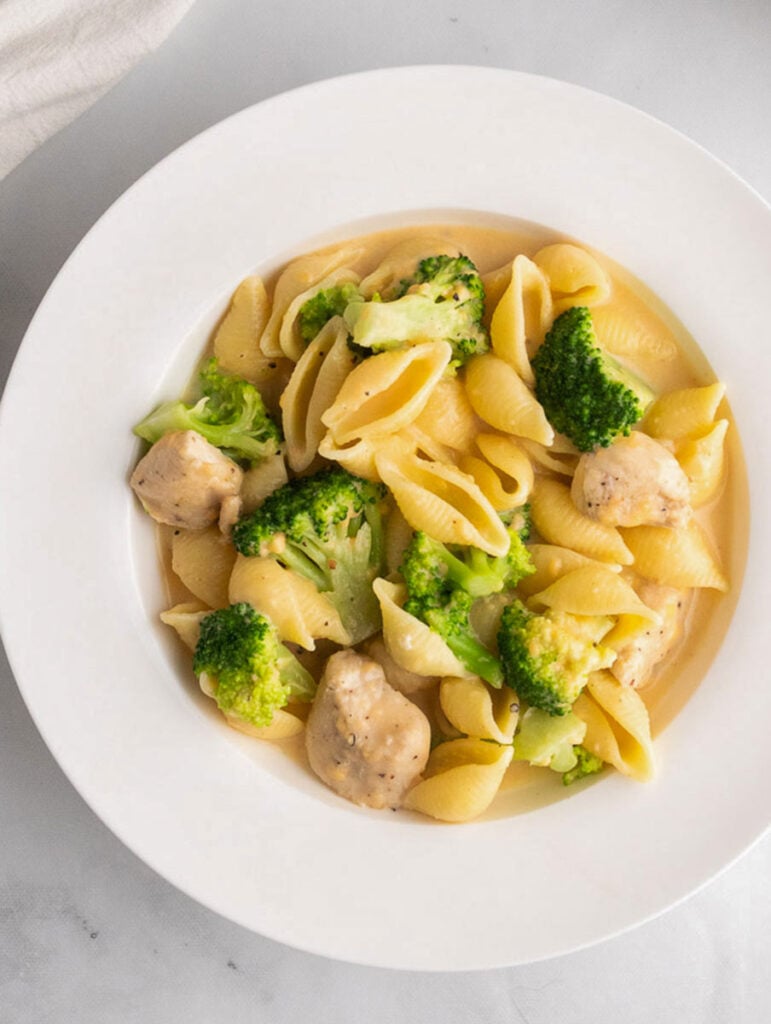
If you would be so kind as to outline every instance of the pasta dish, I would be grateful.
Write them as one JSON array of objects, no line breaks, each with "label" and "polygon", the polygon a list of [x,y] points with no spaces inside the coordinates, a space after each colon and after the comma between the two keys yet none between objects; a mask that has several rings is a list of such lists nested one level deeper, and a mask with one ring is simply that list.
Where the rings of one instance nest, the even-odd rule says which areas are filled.
[{"label": "pasta dish", "polygon": [[603,255],[535,229],[507,232],[480,227],[447,226],[377,233],[300,256],[266,280],[252,274],[238,285],[187,394],[157,407],[134,428],[148,445],[130,482],[145,511],[156,521],[170,601],[161,618],[192,652],[192,672],[230,726],[259,740],[286,743],[339,796],[371,809],[403,807],[449,823],[467,821],[485,812],[501,791],[548,783],[563,788],[612,769],[640,782],[655,775],[651,722],[729,583],[730,541],[724,506],[731,483],[731,430],[723,384],[696,367],[667,318]]}]

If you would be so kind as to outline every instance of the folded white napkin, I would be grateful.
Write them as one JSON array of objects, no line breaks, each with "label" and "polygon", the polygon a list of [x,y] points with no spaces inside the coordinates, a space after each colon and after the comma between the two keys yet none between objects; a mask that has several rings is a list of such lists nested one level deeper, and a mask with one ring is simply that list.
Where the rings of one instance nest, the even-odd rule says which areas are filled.
[{"label": "folded white napkin", "polygon": [[32,150],[83,112],[124,75],[138,60],[159,46],[190,7],[194,0],[0,0],[0,178],[4,177]]}]

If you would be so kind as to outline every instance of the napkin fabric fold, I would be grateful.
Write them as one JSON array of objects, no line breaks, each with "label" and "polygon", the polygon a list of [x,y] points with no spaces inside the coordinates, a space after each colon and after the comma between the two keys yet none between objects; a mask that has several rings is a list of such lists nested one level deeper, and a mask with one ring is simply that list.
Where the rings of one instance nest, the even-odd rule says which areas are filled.
[{"label": "napkin fabric fold", "polygon": [[0,0],[0,179],[7,175],[26,155],[92,105],[138,61],[159,46],[193,4],[193,0]]}]

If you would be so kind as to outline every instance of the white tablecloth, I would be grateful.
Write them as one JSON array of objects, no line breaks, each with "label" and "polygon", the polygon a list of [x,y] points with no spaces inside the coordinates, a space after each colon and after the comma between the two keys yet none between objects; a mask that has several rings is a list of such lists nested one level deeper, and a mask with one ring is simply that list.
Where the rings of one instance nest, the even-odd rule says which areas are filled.
[{"label": "white tablecloth", "polygon": [[[11,1024],[152,1024],[171,1021],[392,1022],[574,1024],[756,1024],[771,1019],[771,838],[767,838],[701,892],[657,920],[597,947],[546,963],[476,974],[420,975],[354,967],[304,955],[246,932],[192,903],[135,859],[86,808],[58,769],[29,720],[6,662],[0,662],[0,1022]],[[27,158],[0,185],[0,380],[4,383],[27,322],[60,265],[95,219],[134,179],[182,141],[223,116],[278,91],[329,75],[386,64],[478,62],[550,75],[609,93],[668,121],[724,159],[765,196],[771,196],[771,6],[764,0],[720,4],[694,0],[436,0],[379,2],[199,0],[173,34],[88,111]],[[3,0],[1,17],[22,0]],[[129,10],[130,3],[89,6]],[[0,72],[7,56],[0,43]]]}]

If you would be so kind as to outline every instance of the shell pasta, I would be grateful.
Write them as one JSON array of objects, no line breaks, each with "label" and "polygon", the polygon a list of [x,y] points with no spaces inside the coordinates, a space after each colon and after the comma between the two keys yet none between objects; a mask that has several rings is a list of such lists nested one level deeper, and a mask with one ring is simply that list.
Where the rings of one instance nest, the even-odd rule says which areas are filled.
[{"label": "shell pasta", "polygon": [[326,431],[322,417],[336,397],[355,364],[354,356],[347,344],[347,333],[341,320],[336,317],[329,321],[300,356],[280,400],[288,464],[296,472],[304,471],[313,461]]},{"label": "shell pasta", "polygon": [[552,801],[582,778],[612,771],[645,782],[655,774],[654,736],[698,682],[691,652],[704,643],[713,653],[728,623],[737,587],[736,488],[741,482],[736,433],[722,383],[694,371],[684,345],[630,278],[600,254],[545,230],[446,225],[390,230],[300,255],[265,278],[252,273],[236,286],[184,400],[163,403],[134,428],[147,444],[130,484],[157,528],[168,601],[160,617],[191,658],[194,677],[227,726],[298,757],[338,796],[371,808],[393,807],[434,822],[463,823],[501,807],[516,812],[519,789],[531,784]]}]

